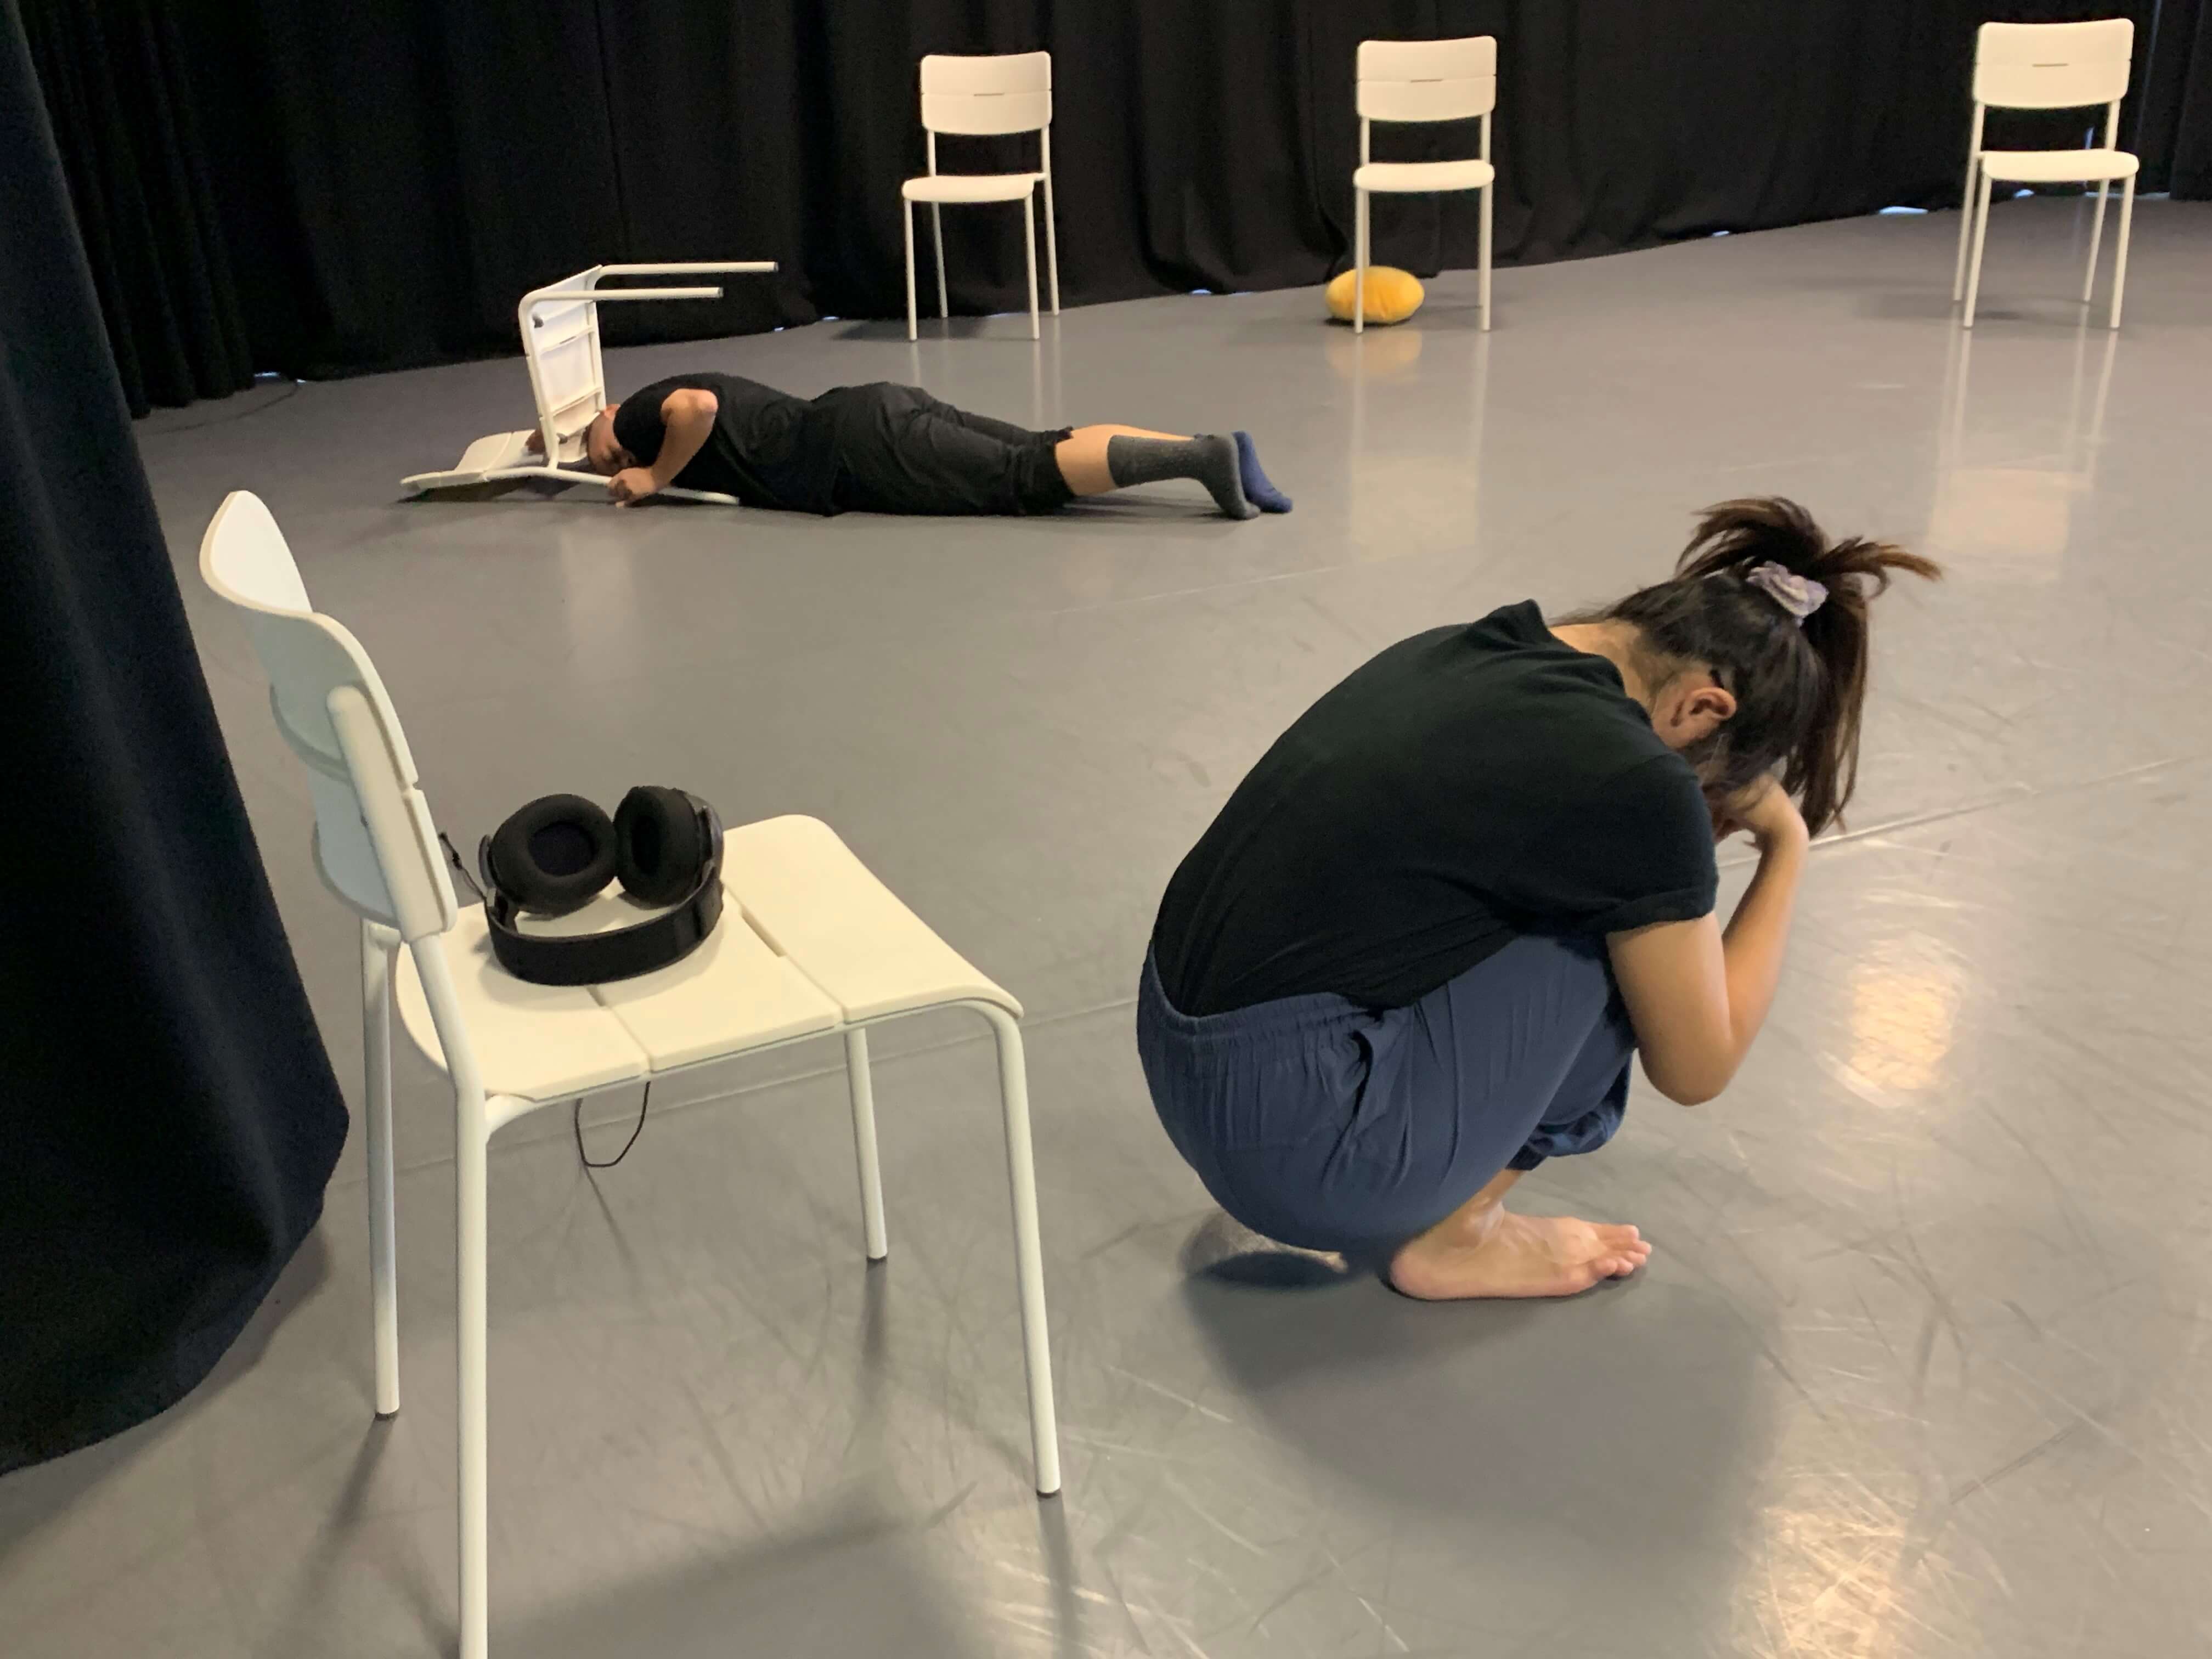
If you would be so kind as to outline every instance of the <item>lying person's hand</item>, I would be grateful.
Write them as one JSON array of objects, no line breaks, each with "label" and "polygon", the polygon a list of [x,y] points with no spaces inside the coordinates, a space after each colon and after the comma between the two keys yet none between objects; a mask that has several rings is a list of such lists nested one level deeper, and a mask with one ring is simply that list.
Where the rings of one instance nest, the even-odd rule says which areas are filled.
[{"label": "lying person's hand", "polygon": [[526,452],[532,454],[543,455],[544,449],[544,439],[542,430],[533,429],[529,434],[526,441]]},{"label": "lying person's hand", "polygon": [[630,467],[617,472],[609,481],[609,493],[617,506],[631,505],[657,493],[660,486],[649,468]]}]

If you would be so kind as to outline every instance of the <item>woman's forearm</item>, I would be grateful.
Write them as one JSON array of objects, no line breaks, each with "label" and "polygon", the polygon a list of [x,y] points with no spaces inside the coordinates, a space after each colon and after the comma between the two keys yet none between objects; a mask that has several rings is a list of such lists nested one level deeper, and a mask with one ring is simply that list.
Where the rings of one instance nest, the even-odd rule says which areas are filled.
[{"label": "woman's forearm", "polygon": [[1767,1017],[1779,979],[1796,890],[1808,856],[1808,839],[1804,821],[1787,796],[1771,782],[1742,814],[1725,813],[1717,822],[1722,836],[1748,829],[1759,848],[1759,866],[1724,930],[1712,912],[1689,921],[1662,923],[1608,936],[1612,962],[1633,1024],[1647,1076],[1669,1098],[1691,1106],[1714,1098],[1730,1083]]},{"label": "woman's forearm", "polygon": [[1740,1064],[1768,1015],[1780,976],[1796,891],[1808,854],[1808,842],[1802,825],[1792,825],[1761,846],[1759,867],[1723,933],[1724,967],[1735,1061]]}]

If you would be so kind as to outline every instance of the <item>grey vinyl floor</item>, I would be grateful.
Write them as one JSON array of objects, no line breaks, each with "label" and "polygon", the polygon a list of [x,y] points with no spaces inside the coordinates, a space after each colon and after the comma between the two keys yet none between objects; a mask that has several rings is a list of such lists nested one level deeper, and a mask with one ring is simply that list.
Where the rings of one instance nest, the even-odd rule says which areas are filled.
[{"label": "grey vinyl floor", "polygon": [[[1475,331],[1470,273],[1442,277],[1413,324],[1358,338],[1321,322],[1317,292],[1180,297],[1069,312],[1034,346],[1012,316],[903,331],[872,322],[610,355],[617,392],[680,367],[728,368],[799,391],[890,378],[1010,419],[1253,431],[1295,514],[1235,525],[1166,485],[1032,521],[806,517],[539,497],[404,501],[395,484],[528,412],[517,361],[252,393],[144,422],[141,440],[245,793],[334,1063],[357,1091],[361,1049],[352,925],[311,872],[307,809],[240,627],[197,586],[198,537],[226,490],[260,492],[289,533],[317,603],[357,632],[388,679],[441,822],[464,840],[537,793],[681,783],[737,819],[818,814],[947,938],[1025,1000],[1066,1490],[1032,1495],[989,1046],[963,1024],[917,1020],[876,1043],[893,1255],[865,1270],[836,1047],[785,1050],[660,1097],[626,1163],[587,1176],[557,1111],[504,1133],[490,1158],[494,1651],[513,1656],[1531,1656],[1544,1659],[2167,1656],[2212,1643],[2212,1321],[2208,1304],[2212,824],[2212,207],[2148,200],[2139,207],[2125,330],[2075,304],[2087,210],[2055,200],[2001,207],[1973,335],[1948,310],[1954,216],[1887,216],[1499,275],[1495,331]],[[1950,580],[1884,601],[1863,786],[1850,830],[1816,852],[1776,1014],[1736,1086],[1693,1113],[1640,1089],[1620,1139],[1527,1182],[1533,1206],[1640,1223],[1657,1252],[1638,1278],[1558,1305],[1425,1307],[1240,1234],[1215,1212],[1152,1120],[1132,1048],[1132,985],[1163,883],[1247,764],[1316,694],[1394,638],[1528,596],[1564,609],[1659,575],[1702,503],[1770,490],[1947,560]],[[362,1164],[349,1144],[319,1231],[219,1374],[157,1422],[0,1485],[0,1649],[10,1657],[436,1655],[453,1640],[452,1149],[447,1095],[411,1052],[398,1076],[404,1412],[372,1422]],[[587,1119],[604,1153],[636,1103],[611,1098]]]}]

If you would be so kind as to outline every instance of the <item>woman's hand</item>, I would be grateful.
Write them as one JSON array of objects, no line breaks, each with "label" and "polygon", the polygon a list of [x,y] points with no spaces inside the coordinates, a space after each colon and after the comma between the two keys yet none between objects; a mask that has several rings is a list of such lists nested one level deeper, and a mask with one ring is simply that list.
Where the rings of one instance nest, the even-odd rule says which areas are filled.
[{"label": "woman's hand", "polygon": [[608,483],[609,493],[617,506],[628,506],[657,493],[661,486],[651,470],[641,467],[629,467],[616,472]]},{"label": "woman's hand", "polygon": [[1762,854],[1786,846],[1803,847],[1809,839],[1807,826],[1795,800],[1771,778],[1753,800],[1736,815]]},{"label": "woman's hand", "polygon": [[1782,845],[1802,845],[1808,839],[1806,824],[1796,804],[1773,777],[1764,778],[1733,799],[1715,806],[1712,812],[1717,842],[1740,830],[1748,833],[1761,853]]}]

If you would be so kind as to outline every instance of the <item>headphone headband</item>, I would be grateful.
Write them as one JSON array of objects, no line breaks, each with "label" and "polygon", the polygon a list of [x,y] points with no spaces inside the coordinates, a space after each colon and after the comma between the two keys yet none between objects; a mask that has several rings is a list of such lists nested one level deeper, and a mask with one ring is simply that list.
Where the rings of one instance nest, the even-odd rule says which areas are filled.
[{"label": "headphone headband", "polygon": [[696,816],[707,853],[696,883],[672,908],[637,923],[605,933],[567,936],[524,933],[514,924],[520,906],[492,875],[489,836],[480,841],[477,861],[483,880],[483,905],[494,957],[513,976],[536,984],[573,987],[615,981],[648,973],[680,961],[702,945],[718,923],[724,904],[721,881],[723,825],[713,805],[688,792],[681,792]]}]

